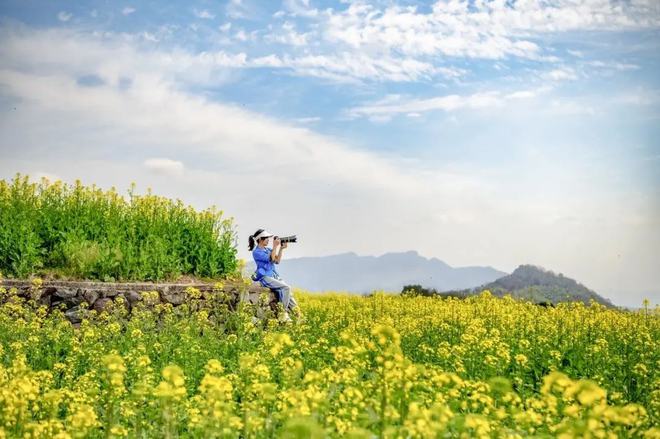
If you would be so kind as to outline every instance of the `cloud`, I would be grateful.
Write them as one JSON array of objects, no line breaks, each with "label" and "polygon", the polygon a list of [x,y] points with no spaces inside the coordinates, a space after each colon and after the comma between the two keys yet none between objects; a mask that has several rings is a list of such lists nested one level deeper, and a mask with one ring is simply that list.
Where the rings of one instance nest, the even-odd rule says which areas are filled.
[{"label": "cloud", "polygon": [[[660,17],[657,9],[643,2],[623,3],[615,7],[606,1],[584,2],[576,6],[573,0],[509,2],[494,1],[472,2],[457,0],[437,2],[430,8],[403,6],[390,2],[355,2],[342,4],[334,8],[318,9],[309,0],[285,0],[276,15],[280,18],[260,29],[259,12],[249,0],[227,0],[225,7],[225,18],[251,21],[250,27],[233,26],[229,21],[218,28],[226,35],[214,40],[225,45],[211,44],[206,52],[225,59],[244,56],[246,61],[241,68],[262,67],[284,69],[300,76],[307,76],[338,83],[415,82],[451,81],[457,83],[469,74],[463,59],[483,59],[505,61],[514,58],[551,64],[563,61],[556,54],[568,53],[575,57],[583,57],[583,52],[570,49],[554,50],[544,37],[550,34],[587,30],[609,32],[655,28],[660,27]],[[578,73],[568,67],[549,68],[545,76],[549,81],[580,80]],[[151,30],[140,33],[143,39],[153,42],[169,42],[175,47],[181,38]],[[194,16],[207,19],[216,17],[209,10],[192,8]],[[610,67],[615,71],[633,70],[635,64],[619,63]],[[279,60],[266,66],[261,60]],[[125,7],[124,12],[134,11],[134,7]]]},{"label": "cloud", "polygon": [[283,5],[289,12],[293,16],[311,17],[315,17],[319,15],[319,10],[310,6],[309,0],[284,0]]},{"label": "cloud", "polygon": [[621,71],[626,71],[637,70],[641,68],[639,65],[631,63],[604,61],[596,60],[586,62],[586,65],[597,68],[601,69],[605,69]]},{"label": "cloud", "polygon": [[575,70],[569,67],[561,67],[563,68],[554,69],[543,74],[542,77],[548,80],[557,81],[568,81],[577,80],[578,78],[577,74],[576,74]]},{"label": "cloud", "polygon": [[[489,191],[476,177],[457,173],[400,167],[393,159],[357,149],[335,139],[289,123],[244,110],[236,106],[213,102],[187,93],[175,84],[181,80],[178,60],[162,61],[166,54],[156,53],[145,54],[126,45],[99,41],[68,32],[50,31],[12,38],[0,50],[0,86],[4,95],[21,101],[21,111],[1,121],[0,150],[6,151],[14,145],[21,145],[22,154],[30,155],[41,148],[85,160],[97,160],[111,150],[118,160],[128,160],[135,155],[135,146],[140,145],[141,164],[147,169],[169,175],[183,172],[183,161],[197,160],[197,167],[185,165],[186,178],[201,168],[211,168],[222,174],[223,195],[241,187],[241,203],[247,203],[254,194],[263,194],[266,186],[273,198],[265,204],[276,210],[286,199],[287,207],[303,217],[307,210],[326,211],[327,202],[338,207],[341,203],[357,204],[367,195],[383,201],[370,214],[388,215],[391,202],[414,203],[432,196],[449,200],[466,191],[485,198]],[[76,83],[77,71],[82,70],[102,72],[108,84],[96,87],[82,87]],[[116,87],[117,77],[132,73],[132,84],[127,90]],[[243,205],[236,209],[247,215],[255,206]],[[48,72],[33,73],[36,65],[48,65]],[[345,233],[341,221],[335,230]],[[194,157],[205,157],[202,163]],[[36,50],[24,51],[27,46]]]},{"label": "cloud", "polygon": [[137,10],[133,7],[129,6],[122,8],[122,14],[126,16],[131,14],[135,12]]},{"label": "cloud", "polygon": [[302,124],[310,124],[315,123],[321,121],[321,118],[319,117],[303,117],[301,118],[296,118],[295,121]]},{"label": "cloud", "polygon": [[[106,126],[113,126],[114,140],[126,145],[139,144],[146,151],[158,151],[169,144],[173,148],[185,147],[212,153],[217,159],[249,172],[262,172],[264,152],[270,157],[267,168],[276,167],[298,179],[339,182],[367,189],[387,188],[393,196],[427,192],[426,184],[413,173],[402,172],[389,160],[364,152],[353,150],[346,145],[304,129],[242,110],[233,106],[211,102],[187,94],[174,84],[182,80],[197,81],[196,77],[187,71],[193,59],[200,65],[243,65],[245,57],[229,58],[208,53],[200,59],[183,54],[143,53],[126,45],[80,37],[71,32],[46,31],[28,36],[8,38],[0,51],[4,69],[0,69],[0,83],[13,97],[29,102],[35,113],[45,114],[56,111],[59,116],[48,123],[39,124],[42,138],[63,138],[64,134],[61,119],[65,117],[87,128],[70,147],[75,149],[101,141]],[[81,87],[75,79],[83,68],[87,72],[93,69],[106,78],[106,86]],[[152,169],[180,169],[171,162],[152,160],[144,164]],[[29,73],[36,65],[48,62],[48,77]],[[132,84],[127,90],[117,86],[127,71],[132,73]],[[187,60],[188,68],[180,71],[182,60]],[[343,167],[335,167],[333,163],[343,163]]]},{"label": "cloud", "polygon": [[72,16],[72,14],[64,11],[60,11],[57,15],[58,20],[63,21],[61,22],[66,22],[70,20]]},{"label": "cloud", "polygon": [[193,14],[197,17],[203,19],[214,19],[216,15],[211,14],[208,10],[199,10],[195,8],[194,10],[193,8]]},{"label": "cloud", "polygon": [[367,117],[371,120],[380,122],[387,121],[393,116],[399,114],[406,114],[410,117],[417,117],[426,112],[435,111],[453,112],[464,109],[482,109],[500,107],[504,106],[508,100],[532,99],[544,90],[538,90],[526,90],[503,94],[498,91],[484,92],[463,96],[454,94],[428,98],[407,98],[397,95],[392,95],[376,102],[351,108],[346,112],[349,118]]},{"label": "cloud", "polygon": [[172,176],[179,176],[183,175],[184,167],[182,162],[169,159],[165,158],[151,158],[144,161],[144,166],[149,170],[156,173]]},{"label": "cloud", "polygon": [[436,2],[430,11],[420,12],[416,7],[388,6],[383,9],[361,2],[352,3],[342,11],[328,10],[323,16],[323,37],[330,41],[343,43],[355,49],[377,48],[401,53],[406,56],[443,55],[458,57],[500,59],[508,56],[543,60],[540,47],[530,39],[535,35],[580,30],[610,30],[660,27],[660,11],[649,3],[640,2],[615,6],[607,1],[583,2],[579,7],[571,0],[561,0],[550,2],[535,0],[511,3],[502,1],[474,2],[452,0]]},{"label": "cloud", "polygon": [[423,79],[429,79],[436,74],[436,69],[432,64],[418,61],[412,59],[400,60],[388,56],[374,57],[364,54],[343,53],[336,55],[306,55],[295,57],[286,55],[282,57],[270,56],[271,67],[278,67],[292,70],[296,74],[321,78],[339,82],[383,81],[400,82],[416,81]]},{"label": "cloud", "polygon": [[305,46],[309,44],[310,33],[299,33],[297,32],[293,23],[287,21],[283,23],[277,32],[268,33],[265,37],[265,41],[294,46]]},{"label": "cloud", "polygon": [[229,0],[225,8],[225,12],[227,16],[232,19],[248,19],[250,15],[248,8],[243,0]]}]

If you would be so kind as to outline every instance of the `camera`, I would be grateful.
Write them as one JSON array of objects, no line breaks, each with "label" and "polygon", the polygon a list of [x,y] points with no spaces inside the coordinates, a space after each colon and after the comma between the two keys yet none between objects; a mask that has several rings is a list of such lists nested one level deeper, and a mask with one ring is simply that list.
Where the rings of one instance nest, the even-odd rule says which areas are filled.
[{"label": "camera", "polygon": [[297,241],[297,237],[296,235],[293,235],[289,236],[281,237],[275,236],[274,239],[280,239],[280,243],[296,243]]}]

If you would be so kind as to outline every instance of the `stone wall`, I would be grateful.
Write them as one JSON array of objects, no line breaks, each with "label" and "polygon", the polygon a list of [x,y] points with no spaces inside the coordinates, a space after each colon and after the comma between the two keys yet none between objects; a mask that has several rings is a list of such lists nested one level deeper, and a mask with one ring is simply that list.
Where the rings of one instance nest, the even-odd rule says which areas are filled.
[{"label": "stone wall", "polygon": [[241,301],[247,301],[258,305],[260,294],[267,293],[271,307],[275,308],[277,300],[271,291],[257,283],[247,285],[240,281],[231,281],[216,283],[121,283],[74,281],[63,281],[55,280],[43,281],[39,279],[27,280],[0,279],[0,286],[8,291],[14,289],[17,295],[33,299],[41,305],[45,305],[50,309],[57,307],[63,309],[66,317],[73,323],[80,323],[83,314],[81,304],[86,303],[88,309],[102,312],[112,302],[116,301],[120,296],[129,310],[134,304],[143,300],[143,293],[149,292],[149,300],[178,306],[184,303],[189,296],[189,289],[193,288],[201,293],[201,299],[205,299],[215,295],[224,294],[231,309],[235,307]]}]

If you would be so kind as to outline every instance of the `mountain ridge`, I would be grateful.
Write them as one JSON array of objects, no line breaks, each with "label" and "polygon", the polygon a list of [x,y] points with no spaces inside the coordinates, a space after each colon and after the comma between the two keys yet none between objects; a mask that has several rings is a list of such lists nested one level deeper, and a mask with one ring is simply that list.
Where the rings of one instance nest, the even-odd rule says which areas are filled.
[{"label": "mountain ridge", "polygon": [[[375,290],[400,291],[403,286],[410,283],[420,283],[441,289],[458,289],[471,288],[497,279],[507,274],[489,266],[477,266],[453,267],[436,257],[430,258],[423,257],[415,250],[401,252],[390,252],[377,256],[368,255],[362,256],[349,252],[325,256],[312,256],[284,259],[277,269],[281,276],[291,285],[310,291],[348,291],[358,293],[368,293]],[[246,266],[245,273],[250,274],[254,269],[254,262],[249,262]]]},{"label": "mountain ridge", "polygon": [[513,297],[538,303],[554,305],[561,302],[581,302],[588,305],[592,300],[604,306],[614,307],[612,302],[573,279],[536,265],[524,264],[519,266],[510,274],[474,288],[459,290],[454,290],[437,293],[441,295],[463,297],[474,295],[486,290],[497,296],[511,295]]}]

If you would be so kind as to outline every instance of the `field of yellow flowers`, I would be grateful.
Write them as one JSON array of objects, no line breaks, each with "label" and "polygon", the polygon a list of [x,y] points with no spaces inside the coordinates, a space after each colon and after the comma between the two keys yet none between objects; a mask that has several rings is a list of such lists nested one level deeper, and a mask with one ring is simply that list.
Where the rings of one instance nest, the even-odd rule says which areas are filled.
[{"label": "field of yellow flowers", "polygon": [[508,437],[660,437],[660,314],[657,309],[625,312],[594,305],[568,304],[547,308],[486,294],[465,300],[381,295],[362,297],[334,294],[315,295],[297,292],[304,316],[287,325],[274,319],[255,321],[250,305],[242,305],[238,312],[229,312],[222,301],[198,301],[193,291],[187,304],[174,308],[147,298],[128,315],[122,306],[84,320],[76,329],[58,311],[50,313],[6,290],[0,293],[0,437],[57,438],[138,437],[293,438],[350,437],[355,438]]}]

